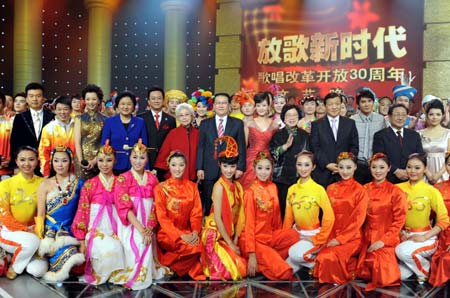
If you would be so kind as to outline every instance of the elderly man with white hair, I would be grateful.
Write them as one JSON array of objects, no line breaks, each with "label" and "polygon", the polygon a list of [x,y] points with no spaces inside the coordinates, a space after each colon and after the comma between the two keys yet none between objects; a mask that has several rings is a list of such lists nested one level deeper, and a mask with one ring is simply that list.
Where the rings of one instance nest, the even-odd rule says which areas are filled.
[{"label": "elderly man with white hair", "polygon": [[196,155],[199,136],[199,131],[192,124],[194,117],[194,111],[192,106],[186,103],[180,103],[175,110],[176,118],[180,125],[176,128],[170,131],[163,143],[154,166],[159,171],[166,171],[164,176],[167,180],[170,174],[168,171],[167,158],[172,151],[180,151],[186,156],[187,162],[186,169],[184,173],[184,178],[194,181],[197,179],[196,172]]}]

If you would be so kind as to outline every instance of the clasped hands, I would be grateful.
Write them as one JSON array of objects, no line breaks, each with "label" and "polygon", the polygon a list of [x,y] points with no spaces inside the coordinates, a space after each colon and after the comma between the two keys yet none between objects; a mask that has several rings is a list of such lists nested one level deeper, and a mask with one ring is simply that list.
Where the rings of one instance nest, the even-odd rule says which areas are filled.
[{"label": "clasped hands", "polygon": [[197,231],[193,231],[193,232],[186,234],[182,234],[180,237],[181,239],[187,243],[192,246],[196,246],[199,242],[199,237]]}]

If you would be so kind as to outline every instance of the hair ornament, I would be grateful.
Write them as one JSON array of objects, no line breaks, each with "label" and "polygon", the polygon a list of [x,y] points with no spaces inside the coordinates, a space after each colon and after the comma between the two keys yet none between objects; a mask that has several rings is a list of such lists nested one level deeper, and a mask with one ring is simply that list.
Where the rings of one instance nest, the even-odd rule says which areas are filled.
[{"label": "hair ornament", "polygon": [[381,153],[376,153],[371,156],[368,161],[369,165],[374,161],[378,159],[386,157],[386,155],[385,154],[380,152]]},{"label": "hair ornament", "polygon": [[265,159],[269,160],[272,165],[273,163],[273,161],[271,156],[269,152],[265,150],[263,151],[259,151],[256,156],[254,160],[253,161],[253,166],[256,166],[260,161]]},{"label": "hair ornament", "polygon": [[351,152],[342,152],[338,155],[337,159],[337,163],[338,163],[343,160],[347,159],[351,159],[351,160],[355,161],[356,159],[353,153]]},{"label": "hair ornament", "polygon": [[173,156],[177,154],[177,155],[181,155],[180,154],[184,156],[185,156],[184,153],[179,150],[174,150],[170,152],[166,160],[168,166],[169,164],[169,163]]}]

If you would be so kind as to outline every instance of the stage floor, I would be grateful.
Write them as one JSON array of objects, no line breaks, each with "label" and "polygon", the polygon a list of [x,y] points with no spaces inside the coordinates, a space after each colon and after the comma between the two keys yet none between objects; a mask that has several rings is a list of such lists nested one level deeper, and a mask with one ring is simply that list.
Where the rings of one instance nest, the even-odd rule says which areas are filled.
[{"label": "stage floor", "polygon": [[0,278],[0,297],[11,298],[34,297],[38,298],[85,297],[123,297],[132,298],[155,297],[225,297],[229,298],[236,297],[256,297],[260,298],[291,297],[382,297],[386,298],[395,297],[434,297],[445,298],[450,297],[450,283],[446,287],[434,288],[427,283],[420,285],[414,280],[403,282],[400,286],[378,289],[369,293],[364,291],[364,282],[354,281],[344,285],[320,284],[309,277],[306,272],[299,272],[297,276],[301,279],[300,281],[282,282],[274,282],[265,280],[262,276],[237,282],[200,282],[180,280],[170,280],[157,282],[149,289],[138,291],[130,291],[122,287],[108,284],[97,287],[74,281],[70,281],[59,284],[48,284],[25,274],[12,281],[5,278]]}]

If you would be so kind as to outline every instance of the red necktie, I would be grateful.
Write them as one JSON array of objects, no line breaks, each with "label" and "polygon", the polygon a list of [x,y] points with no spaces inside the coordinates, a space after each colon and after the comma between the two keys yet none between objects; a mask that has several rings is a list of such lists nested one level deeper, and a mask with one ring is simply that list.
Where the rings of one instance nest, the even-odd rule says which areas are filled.
[{"label": "red necktie", "polygon": [[400,145],[403,145],[403,138],[401,134],[401,130],[397,130],[397,134],[399,141]]},{"label": "red necktie", "polygon": [[155,114],[155,121],[156,127],[159,131],[160,122],[159,124],[159,114]]},{"label": "red necktie", "polygon": [[224,132],[223,119],[219,119],[218,134],[218,136],[219,138],[223,136]]}]

